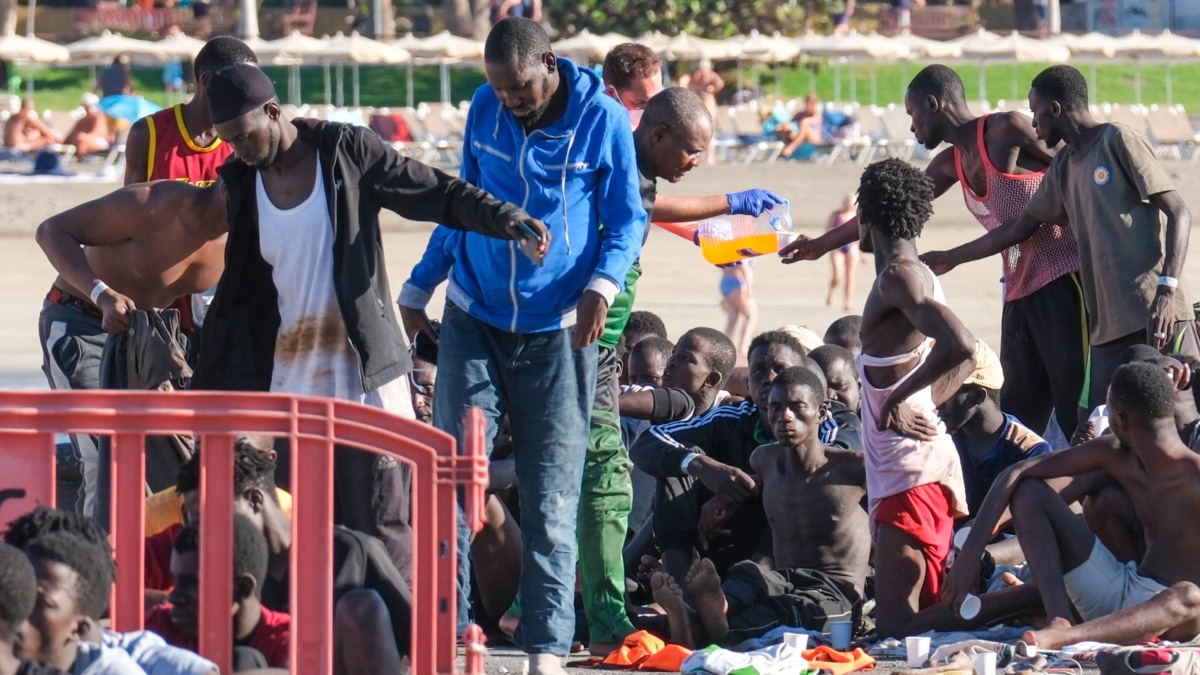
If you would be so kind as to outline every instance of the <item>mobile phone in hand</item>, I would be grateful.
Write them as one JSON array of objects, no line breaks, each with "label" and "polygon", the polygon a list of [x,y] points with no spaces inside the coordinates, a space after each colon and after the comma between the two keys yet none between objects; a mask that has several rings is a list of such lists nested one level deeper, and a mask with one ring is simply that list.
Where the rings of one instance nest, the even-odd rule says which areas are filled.
[{"label": "mobile phone in hand", "polygon": [[523,221],[516,223],[524,236],[519,243],[524,254],[533,262],[538,266],[542,266],[544,261],[544,253],[538,250],[541,243],[541,237],[529,224]]}]

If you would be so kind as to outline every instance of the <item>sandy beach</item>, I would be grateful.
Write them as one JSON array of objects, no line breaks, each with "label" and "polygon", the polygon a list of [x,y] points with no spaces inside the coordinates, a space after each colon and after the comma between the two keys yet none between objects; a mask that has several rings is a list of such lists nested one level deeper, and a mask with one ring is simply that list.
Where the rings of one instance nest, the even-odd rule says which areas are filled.
[{"label": "sandy beach", "polygon": [[[32,237],[36,227],[44,218],[117,189],[117,183],[34,184],[22,185],[0,184],[0,288],[7,289],[0,297],[0,313],[7,318],[0,326],[0,387],[45,388],[36,327],[38,311],[55,274]],[[804,234],[818,235],[844,195],[856,187],[861,168],[845,163],[830,166],[778,161],[768,165],[699,167],[678,184],[660,184],[661,193],[708,194],[760,187],[777,191],[789,199],[796,228]],[[704,325],[723,329],[725,318],[719,304],[719,270],[707,264],[693,244],[654,227],[642,256],[645,273],[640,283],[636,308],[655,312],[663,318],[673,339],[692,327]],[[824,260],[785,266],[772,256],[756,260],[754,292],[760,309],[759,329],[768,329],[787,324],[807,325],[820,333],[843,313],[838,300],[832,308],[824,304],[831,264]],[[1002,297],[1000,261],[986,260],[963,266],[943,278],[949,305],[976,335],[998,348]],[[391,288],[395,296],[426,245],[430,225],[407,221],[386,211],[383,218]],[[983,230],[967,212],[957,188],[940,198],[920,244],[923,251],[944,248],[978,236]],[[1195,211],[1200,212],[1200,165],[1173,162],[1166,165],[1180,192]],[[859,312],[874,276],[873,261],[860,265],[854,305]],[[1195,285],[1200,277],[1200,256],[1187,259],[1187,278]],[[439,292],[430,307],[430,316],[439,317],[444,297]]]}]

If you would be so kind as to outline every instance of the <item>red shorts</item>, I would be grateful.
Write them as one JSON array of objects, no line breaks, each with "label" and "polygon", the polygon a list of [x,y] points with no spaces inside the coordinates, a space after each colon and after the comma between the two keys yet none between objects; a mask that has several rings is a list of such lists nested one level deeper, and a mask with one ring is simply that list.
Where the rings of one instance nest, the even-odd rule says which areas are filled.
[{"label": "red shorts", "polygon": [[941,484],[932,483],[920,486],[901,493],[884,498],[875,509],[873,518],[876,523],[889,525],[916,539],[922,550],[926,565],[926,571],[918,605],[923,609],[938,603],[945,574],[945,564],[951,545],[954,521],[949,490]]}]

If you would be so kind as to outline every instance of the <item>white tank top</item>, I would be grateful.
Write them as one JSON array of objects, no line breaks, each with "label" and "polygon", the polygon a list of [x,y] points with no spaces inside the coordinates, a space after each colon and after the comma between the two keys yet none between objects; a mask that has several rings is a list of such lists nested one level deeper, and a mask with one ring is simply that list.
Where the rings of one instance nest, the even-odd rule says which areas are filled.
[{"label": "white tank top", "polygon": [[359,360],[348,337],[335,292],[333,263],[334,231],[329,212],[321,165],[318,158],[312,193],[300,204],[290,209],[278,209],[268,196],[260,173],[256,171],[256,195],[261,255],[272,267],[272,278],[278,294],[278,308],[281,320],[276,342],[270,391],[275,392],[323,396],[364,403],[411,417],[412,409],[405,378],[399,378],[368,394],[364,393]]}]

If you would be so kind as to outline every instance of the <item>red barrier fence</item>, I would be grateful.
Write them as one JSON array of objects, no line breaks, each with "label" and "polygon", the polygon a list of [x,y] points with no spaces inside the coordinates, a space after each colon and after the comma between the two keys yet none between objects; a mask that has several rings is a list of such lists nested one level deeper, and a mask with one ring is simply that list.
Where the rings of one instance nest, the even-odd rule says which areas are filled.
[{"label": "red barrier fence", "polygon": [[[293,508],[291,562],[291,672],[300,675],[326,675],[332,671],[332,627],[333,450],[335,444],[389,456],[412,466],[413,604],[411,661],[413,674],[456,674],[456,487],[465,486],[467,521],[474,532],[482,526],[487,467],[483,438],[484,422],[478,410],[470,410],[464,421],[466,451],[458,456],[453,437],[428,426],[368,406],[322,398],[259,393],[66,391],[62,392],[0,392],[0,491],[12,488],[25,496],[0,502],[0,524],[40,504],[55,504],[55,434],[70,432],[112,436],[113,465],[112,537],[119,573],[111,610],[114,629],[124,632],[143,628],[145,435],[196,434],[201,440],[201,527],[200,652],[229,673],[232,659],[232,629],[229,608],[232,577],[233,439],[241,433],[285,437],[290,441]],[[483,673],[480,657],[468,646],[467,673]]]}]

